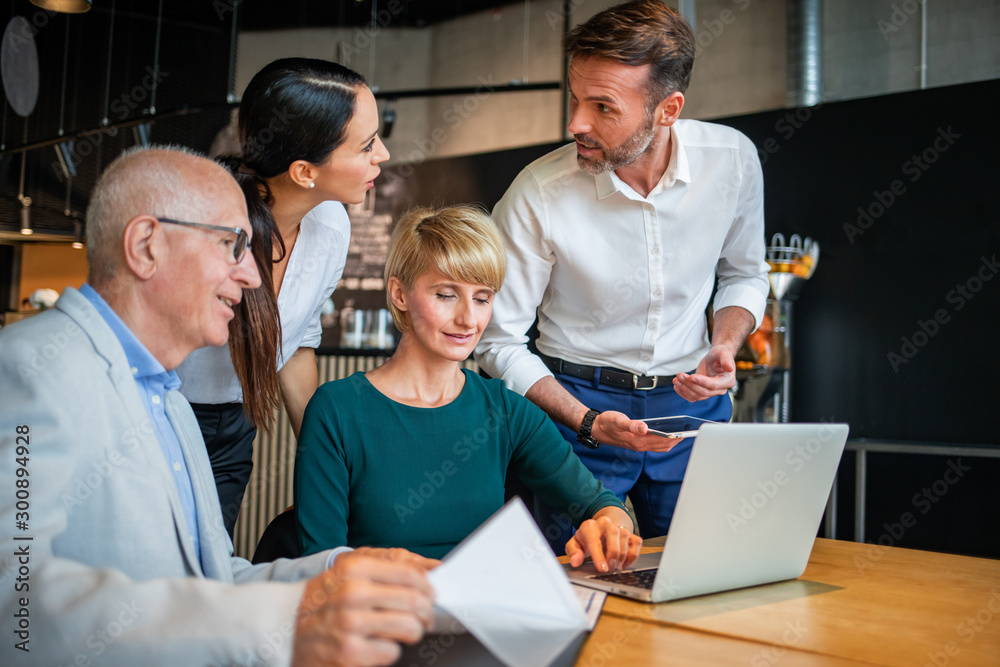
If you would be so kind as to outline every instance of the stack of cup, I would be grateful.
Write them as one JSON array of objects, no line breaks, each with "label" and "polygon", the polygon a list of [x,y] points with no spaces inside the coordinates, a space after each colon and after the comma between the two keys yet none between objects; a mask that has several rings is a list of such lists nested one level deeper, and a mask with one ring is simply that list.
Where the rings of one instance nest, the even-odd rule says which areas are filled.
[{"label": "stack of cup", "polygon": [[346,307],[341,312],[341,347],[359,349],[366,348],[385,350],[392,349],[395,345],[395,338],[391,315],[388,309],[362,310]]},{"label": "stack of cup", "polygon": [[367,347],[378,349],[390,349],[394,347],[395,342],[392,330],[392,320],[390,312],[386,309],[372,310],[366,312]]},{"label": "stack of cup", "polygon": [[345,348],[363,348],[365,340],[365,324],[367,311],[358,310],[346,307],[341,312],[341,346]]}]

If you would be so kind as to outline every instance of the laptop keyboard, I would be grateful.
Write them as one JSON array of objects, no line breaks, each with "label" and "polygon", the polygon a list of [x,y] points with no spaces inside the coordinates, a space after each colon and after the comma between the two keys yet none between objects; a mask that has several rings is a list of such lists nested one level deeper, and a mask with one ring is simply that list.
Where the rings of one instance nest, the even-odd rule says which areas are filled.
[{"label": "laptop keyboard", "polygon": [[591,579],[612,583],[626,585],[646,589],[652,589],[655,578],[657,572],[657,568],[641,570],[611,573],[591,576]]}]

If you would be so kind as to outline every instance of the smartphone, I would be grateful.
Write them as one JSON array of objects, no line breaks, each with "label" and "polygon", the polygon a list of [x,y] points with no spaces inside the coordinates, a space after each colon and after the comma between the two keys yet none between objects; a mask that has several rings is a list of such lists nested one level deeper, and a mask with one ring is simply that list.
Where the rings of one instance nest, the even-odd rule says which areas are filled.
[{"label": "smartphone", "polygon": [[649,433],[668,438],[679,439],[694,437],[701,426],[707,423],[721,423],[713,421],[685,415],[642,419],[649,427]]}]

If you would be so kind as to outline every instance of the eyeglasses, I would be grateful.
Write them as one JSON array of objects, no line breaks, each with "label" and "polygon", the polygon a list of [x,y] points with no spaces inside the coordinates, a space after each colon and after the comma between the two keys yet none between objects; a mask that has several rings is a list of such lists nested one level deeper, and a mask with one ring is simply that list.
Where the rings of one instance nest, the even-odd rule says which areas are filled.
[{"label": "eyeglasses", "polygon": [[249,238],[247,233],[243,228],[237,227],[228,227],[176,220],[167,218],[156,218],[160,222],[226,232],[236,234],[236,240],[233,246],[233,256],[237,264],[241,262],[249,243]]}]

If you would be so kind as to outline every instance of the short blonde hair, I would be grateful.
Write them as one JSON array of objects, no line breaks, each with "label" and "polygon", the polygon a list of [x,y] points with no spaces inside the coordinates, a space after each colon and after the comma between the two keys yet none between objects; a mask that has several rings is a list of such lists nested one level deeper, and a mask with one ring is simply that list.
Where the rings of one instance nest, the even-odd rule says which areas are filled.
[{"label": "short blonde hair", "polygon": [[[503,284],[506,266],[505,248],[499,231],[487,213],[480,209],[468,206],[454,206],[437,209],[419,208],[408,211],[397,222],[391,237],[385,271],[386,286],[391,277],[396,277],[407,291],[411,290],[421,274],[433,269],[454,280],[487,286],[497,293]],[[404,312],[400,311],[387,295],[388,306],[397,329],[401,332],[409,331],[409,322]]]}]

